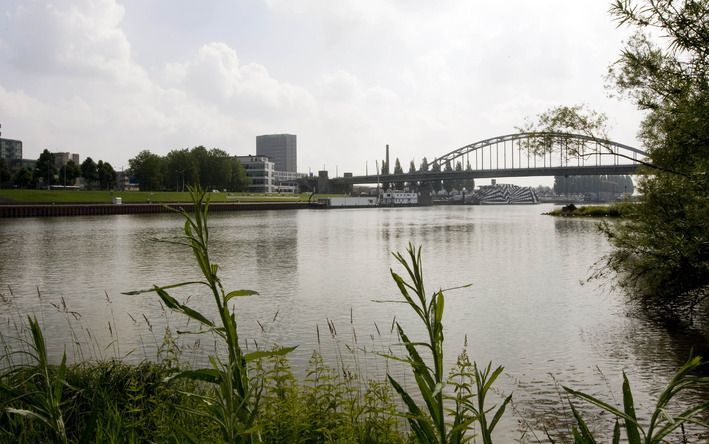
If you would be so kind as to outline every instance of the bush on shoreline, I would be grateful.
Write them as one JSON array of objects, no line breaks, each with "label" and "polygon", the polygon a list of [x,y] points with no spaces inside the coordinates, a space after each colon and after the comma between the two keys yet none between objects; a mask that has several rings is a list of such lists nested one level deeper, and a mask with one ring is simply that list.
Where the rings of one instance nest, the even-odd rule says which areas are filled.
[{"label": "bush on shoreline", "polygon": [[543,213],[546,215],[566,217],[604,217],[619,218],[624,216],[623,206],[615,204],[613,205],[590,205],[577,207],[572,204],[563,207],[559,209],[555,209],[547,213]]}]

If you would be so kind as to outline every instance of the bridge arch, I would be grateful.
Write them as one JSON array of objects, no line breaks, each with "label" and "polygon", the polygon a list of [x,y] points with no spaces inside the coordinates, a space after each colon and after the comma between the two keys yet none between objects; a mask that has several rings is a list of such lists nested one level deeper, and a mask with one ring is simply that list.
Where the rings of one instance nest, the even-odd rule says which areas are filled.
[{"label": "bridge arch", "polygon": [[[520,132],[481,140],[451,151],[427,163],[429,168],[437,164],[441,167],[445,164],[465,157],[469,160],[471,154],[475,155],[477,169],[485,169],[485,150],[489,151],[488,161],[492,162],[492,147],[497,149],[495,168],[522,168],[525,163],[527,168],[531,168],[533,159],[535,166],[538,158],[546,165],[548,155],[550,167],[554,151],[559,151],[558,161],[568,164],[570,158],[577,159],[579,164],[595,156],[597,165],[601,156],[611,156],[612,161],[617,165],[622,162],[641,163],[647,158],[647,152],[637,148],[614,141],[582,134],[554,132]],[[503,159],[498,155],[501,144],[503,149]],[[489,165],[488,169],[492,169],[494,165]],[[505,163],[499,165],[501,159]],[[532,147],[538,148],[533,151]]]}]

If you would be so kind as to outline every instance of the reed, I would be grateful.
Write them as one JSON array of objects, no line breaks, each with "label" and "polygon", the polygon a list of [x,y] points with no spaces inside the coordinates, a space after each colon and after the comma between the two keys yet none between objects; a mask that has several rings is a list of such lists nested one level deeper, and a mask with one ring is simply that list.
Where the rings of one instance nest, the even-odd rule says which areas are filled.
[{"label": "reed", "polygon": [[[677,414],[672,413],[671,401],[681,393],[702,386],[709,386],[709,377],[693,375],[701,364],[701,357],[693,357],[688,360],[677,372],[657,399],[656,405],[648,423],[644,426],[636,415],[636,410],[630,385],[627,377],[624,372],[622,389],[623,401],[622,410],[597,398],[567,387],[563,387],[566,392],[575,397],[593,405],[613,415],[616,419],[612,435],[614,444],[621,443],[621,422],[625,431],[625,439],[630,444],[657,444],[667,442],[669,437],[679,429],[680,433],[684,434],[684,425],[690,423],[709,429],[709,424],[702,422],[700,418],[703,413],[709,410],[709,401],[695,405]],[[575,444],[588,444],[597,442],[588,426],[571,401],[569,401],[570,406],[577,425],[571,430]],[[687,442],[685,437],[682,442]]]},{"label": "reed", "polygon": [[[409,244],[407,249],[408,259],[401,253],[394,253],[394,257],[404,268],[408,276],[408,282],[391,269],[391,275],[405,301],[380,301],[385,302],[403,302],[413,310],[421,321],[428,338],[423,342],[413,342],[397,321],[396,328],[407,353],[406,358],[388,357],[407,363],[412,370],[420,398],[424,401],[425,407],[420,407],[409,392],[392,376],[388,374],[388,379],[407,407],[401,415],[407,419],[417,441],[421,443],[461,443],[469,440],[466,434],[476,422],[479,426],[484,444],[492,444],[492,433],[511,399],[510,394],[497,409],[490,421],[486,415],[496,407],[489,408],[485,406],[485,399],[495,381],[502,371],[502,366],[492,370],[490,363],[482,371],[475,363],[471,364],[465,351],[460,355],[451,376],[454,394],[450,395],[445,392],[446,382],[443,365],[444,349],[443,320],[445,299],[443,290],[436,291],[428,299],[424,284],[421,249]],[[445,407],[452,402],[453,408]]]},{"label": "reed", "polygon": [[[61,364],[55,368],[49,364],[45,339],[36,317],[28,316],[28,323],[32,338],[29,351],[22,351],[16,352],[26,354],[37,363],[34,367],[19,367],[15,370],[21,375],[17,379],[18,383],[14,386],[7,383],[5,377],[0,383],[0,391],[4,396],[5,412],[12,415],[17,415],[41,422],[45,425],[53,442],[67,443],[67,436],[62,406],[62,397],[66,383],[65,376],[67,367],[66,362],[66,353],[63,353]],[[11,406],[20,403],[23,407],[18,408]]]},{"label": "reed", "polygon": [[[227,360],[223,360],[216,354],[209,357],[211,367],[192,370],[179,371],[174,377],[194,380],[212,384],[215,389],[209,394],[194,395],[204,402],[206,410],[193,410],[192,414],[204,416],[219,426],[224,441],[231,443],[260,442],[260,433],[256,423],[262,387],[257,383],[253,385],[249,373],[249,363],[263,358],[288,354],[294,347],[245,353],[240,345],[236,319],[230,303],[234,298],[257,295],[256,291],[243,289],[226,292],[218,275],[218,265],[211,262],[209,252],[208,211],[210,196],[198,187],[189,189],[194,211],[192,215],[184,210],[175,210],[184,217],[184,236],[169,242],[187,247],[191,250],[204,279],[200,281],[191,281],[161,286],[155,285],[150,289],[124,293],[130,295],[155,292],[168,308],[198,322],[202,329],[197,333],[211,333],[221,340],[227,351]],[[206,286],[211,293],[220,319],[216,323],[194,308],[178,302],[167,290],[185,286]],[[186,441],[198,442],[197,437],[186,430],[181,430]]]}]

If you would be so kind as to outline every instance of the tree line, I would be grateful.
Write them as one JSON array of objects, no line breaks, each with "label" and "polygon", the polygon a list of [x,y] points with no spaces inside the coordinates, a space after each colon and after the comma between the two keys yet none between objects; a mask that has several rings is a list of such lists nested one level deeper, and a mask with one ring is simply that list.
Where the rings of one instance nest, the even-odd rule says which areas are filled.
[{"label": "tree line", "polygon": [[207,190],[215,189],[233,191],[244,191],[250,183],[250,178],[246,175],[246,171],[240,161],[219,148],[208,149],[203,146],[197,146],[190,149],[176,149],[163,156],[152,153],[148,150],[144,150],[129,161],[129,171],[131,178],[138,182],[141,191],[160,191],[164,190],[185,191],[187,186],[198,185]]},{"label": "tree line", "polygon": [[604,192],[616,194],[632,194],[634,191],[634,185],[631,176],[627,175],[599,175],[595,176],[586,175],[582,176],[554,176],[554,185],[553,189],[556,194],[575,194],[598,193]]},{"label": "tree line", "polygon": [[[450,192],[454,190],[459,191],[465,189],[470,192],[474,189],[475,185],[474,179],[470,178],[468,179],[458,179],[434,181],[430,182],[433,189],[436,192],[443,190]],[[430,167],[426,157],[424,157],[417,170],[414,160],[411,160],[407,173],[412,174],[418,172],[441,171],[441,167],[440,163],[433,163]],[[418,190],[420,184],[414,182],[384,183],[383,187],[385,191],[391,188],[398,190],[402,190],[407,189],[413,191]],[[396,158],[392,174],[386,160],[382,160],[381,175],[396,174],[404,174],[399,158]],[[454,168],[450,160],[444,164],[443,171],[448,172],[460,172],[464,171],[463,166],[461,161],[457,161]],[[467,163],[465,171],[472,171],[471,163]]]},{"label": "tree line", "polygon": [[117,174],[110,163],[100,160],[96,162],[89,156],[79,166],[71,160],[57,168],[54,154],[45,149],[35,163],[34,168],[19,166],[13,169],[4,159],[0,159],[0,186],[23,188],[49,187],[53,185],[66,186],[74,186],[79,178],[83,178],[86,188],[113,189],[116,184]]}]

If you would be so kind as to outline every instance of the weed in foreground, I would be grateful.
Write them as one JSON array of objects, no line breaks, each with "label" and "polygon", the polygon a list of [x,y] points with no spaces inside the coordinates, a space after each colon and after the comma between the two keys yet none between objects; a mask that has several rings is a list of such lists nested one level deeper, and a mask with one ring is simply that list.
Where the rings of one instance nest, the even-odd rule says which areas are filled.
[{"label": "weed in foreground", "polygon": [[[414,311],[422,322],[428,336],[426,342],[412,342],[397,321],[396,327],[407,353],[406,358],[390,357],[407,363],[413,372],[418,392],[426,405],[422,410],[410,393],[389,374],[388,379],[409,410],[401,414],[407,419],[417,441],[421,443],[460,443],[468,441],[471,437],[465,437],[475,422],[485,444],[492,444],[492,433],[511,399],[511,395],[504,400],[490,421],[486,415],[495,408],[485,408],[485,399],[495,381],[502,371],[502,366],[492,370],[490,364],[483,370],[470,363],[464,351],[459,358],[452,374],[454,395],[447,395],[445,389],[446,383],[443,366],[444,344],[443,328],[444,298],[443,290],[436,291],[428,300],[425,290],[421,257],[421,249],[409,244],[407,251],[409,261],[400,253],[394,253],[394,257],[405,269],[409,278],[408,282],[392,270],[391,274],[406,304]],[[424,350],[424,356],[433,364],[433,368],[425,361],[418,349]],[[445,407],[452,402],[453,409]]]}]

